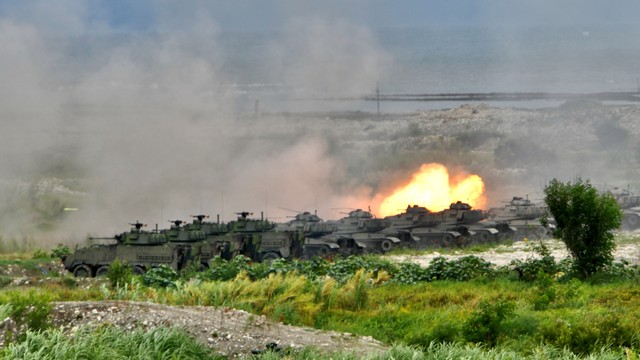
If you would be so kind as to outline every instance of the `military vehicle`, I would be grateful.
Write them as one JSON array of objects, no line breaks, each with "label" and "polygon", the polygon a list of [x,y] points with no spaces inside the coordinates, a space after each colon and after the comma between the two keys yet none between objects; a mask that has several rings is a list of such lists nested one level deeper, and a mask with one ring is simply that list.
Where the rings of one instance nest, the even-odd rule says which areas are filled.
[{"label": "military vehicle", "polygon": [[276,226],[276,230],[302,232],[305,237],[315,238],[335,232],[337,229],[337,224],[325,222],[318,216],[307,211],[303,212],[300,212],[291,220],[285,223],[278,223]]},{"label": "military vehicle", "polygon": [[342,243],[341,247],[353,244],[358,248],[367,253],[384,253],[389,251],[401,244],[401,240],[389,233],[381,232],[388,227],[388,222],[383,219],[374,217],[371,212],[360,209],[356,209],[347,213],[347,216],[335,221],[328,223],[336,225],[336,230],[332,233],[321,238],[338,243]]},{"label": "military vehicle", "polygon": [[217,228],[201,220],[198,220],[200,226],[206,226],[218,232],[217,234],[212,233],[206,238],[213,248],[221,249],[222,258],[229,259],[239,255],[244,255],[255,261],[269,261],[281,258],[291,259],[301,257],[303,250],[303,239],[292,232],[275,231],[276,224],[264,219],[263,215],[258,219],[249,218],[250,212],[243,211],[236,213],[237,219],[226,224],[226,232],[221,232],[219,227]]},{"label": "military vehicle", "polygon": [[464,241],[464,235],[455,226],[443,226],[442,214],[431,212],[427,208],[416,205],[409,205],[405,212],[384,218],[388,226],[381,232],[393,235],[402,240],[404,246],[421,249],[433,247],[444,247],[459,243]]},{"label": "military vehicle", "polygon": [[491,221],[502,222],[509,224],[509,226],[516,228],[517,232],[514,240],[522,240],[526,238],[531,239],[544,239],[550,237],[550,230],[541,224],[540,220],[546,213],[546,207],[540,204],[536,205],[527,198],[517,197],[513,197],[507,204],[501,207],[497,207],[491,208],[488,212],[488,216]]},{"label": "military vehicle", "polygon": [[276,229],[281,231],[294,232],[304,237],[304,245],[303,258],[309,259],[315,256],[324,257],[328,257],[337,255],[346,256],[360,254],[364,253],[366,246],[357,242],[353,237],[343,234],[331,235],[337,231],[339,226],[337,222],[325,222],[318,215],[306,212],[300,212],[289,222],[277,224]]},{"label": "military vehicle", "polygon": [[485,243],[498,240],[502,237],[515,233],[516,229],[512,227],[500,225],[496,222],[489,222],[485,221],[488,216],[485,211],[472,208],[469,204],[458,201],[451,204],[449,208],[437,213],[442,215],[442,222],[443,226],[448,226],[452,229],[455,229],[452,226],[458,226],[455,228],[465,236],[466,244],[477,243]]},{"label": "military vehicle", "polygon": [[630,231],[640,229],[640,196],[635,195],[628,190],[630,189],[623,189],[615,187],[607,191],[607,193],[613,196],[622,210],[623,216],[621,227],[624,230],[628,230]]},{"label": "military vehicle", "polygon": [[100,240],[109,240],[109,243],[95,243],[87,247],[81,248],[62,259],[65,268],[77,277],[104,276],[107,272],[109,266],[116,258],[130,265],[135,274],[142,274],[152,267],[162,265],[166,265],[178,271],[190,265],[197,255],[190,242],[170,242],[167,233],[156,231],[146,231],[141,229],[146,225],[139,222],[131,224],[131,230],[114,236],[110,238],[92,238],[91,241]]}]

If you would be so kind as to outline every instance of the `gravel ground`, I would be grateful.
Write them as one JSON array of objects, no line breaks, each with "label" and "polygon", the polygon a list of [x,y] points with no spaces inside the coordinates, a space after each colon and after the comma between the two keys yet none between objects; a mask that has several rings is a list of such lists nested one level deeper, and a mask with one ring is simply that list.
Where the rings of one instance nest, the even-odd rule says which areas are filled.
[{"label": "gravel ground", "polygon": [[297,349],[312,346],[327,354],[336,351],[352,351],[359,355],[369,354],[385,350],[384,345],[370,337],[363,337],[350,334],[285,325],[268,320],[265,316],[257,316],[244,311],[225,308],[194,306],[183,307],[163,305],[145,302],[115,301],[64,302],[55,303],[52,315],[56,327],[72,333],[81,326],[89,325],[110,324],[128,330],[142,329],[146,330],[156,327],[178,327],[187,331],[192,337],[223,355],[230,357],[249,355],[253,352],[264,351],[271,343],[282,349],[290,348]]},{"label": "gravel ground", "polygon": [[[539,242],[537,241],[533,242],[521,241],[509,246],[500,246],[482,253],[472,254],[481,258],[498,266],[506,266],[515,260],[525,260],[531,258],[539,258],[540,256],[532,250],[533,246]],[[436,257],[441,256],[450,260],[454,260],[471,254],[467,253],[452,253],[441,254],[437,252],[417,255],[396,255],[388,256],[389,259],[400,262],[413,262],[423,266],[428,266],[431,261]],[[614,256],[618,260],[624,260],[632,264],[640,264],[640,244],[635,243],[617,245]],[[552,256],[558,261],[569,256],[566,247],[561,241],[555,240],[546,240],[541,242],[550,250]]]}]

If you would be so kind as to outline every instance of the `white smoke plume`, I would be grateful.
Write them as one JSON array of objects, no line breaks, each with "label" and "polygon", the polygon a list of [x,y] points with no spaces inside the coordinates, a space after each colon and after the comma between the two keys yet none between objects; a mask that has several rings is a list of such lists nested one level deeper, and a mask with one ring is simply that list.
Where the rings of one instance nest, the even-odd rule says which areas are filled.
[{"label": "white smoke plume", "polygon": [[[58,241],[81,243],[87,235],[110,235],[127,229],[127,223],[139,221],[166,228],[169,220],[185,218],[196,213],[220,214],[223,220],[232,220],[234,212],[249,210],[276,218],[291,214],[278,209],[282,207],[304,210],[332,207],[346,202],[331,187],[333,179],[344,176],[340,162],[320,133],[288,133],[286,127],[273,129],[251,116],[238,112],[238,94],[227,70],[227,50],[214,19],[194,6],[188,25],[175,26],[164,8],[158,9],[157,32],[120,32],[93,12],[92,18],[83,2],[67,1],[68,9],[52,11],[45,1],[11,8],[0,20],[0,77],[0,104],[3,129],[0,139],[1,162],[0,223],[4,237],[30,236],[51,247]],[[365,28],[343,21],[331,22],[314,19],[289,23],[269,45],[273,50],[266,60],[289,86],[317,93],[360,94],[371,90],[388,59],[376,45],[375,39]]]}]

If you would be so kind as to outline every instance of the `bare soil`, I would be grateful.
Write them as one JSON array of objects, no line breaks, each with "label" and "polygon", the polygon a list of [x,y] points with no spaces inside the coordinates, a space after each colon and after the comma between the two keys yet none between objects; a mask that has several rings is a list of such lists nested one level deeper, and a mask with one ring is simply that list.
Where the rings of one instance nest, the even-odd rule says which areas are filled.
[{"label": "bare soil", "polygon": [[268,320],[265,316],[258,316],[239,310],[224,308],[197,306],[170,306],[146,302],[114,301],[87,301],[83,302],[65,302],[55,303],[52,315],[55,327],[72,333],[82,326],[96,326],[102,324],[110,324],[126,330],[142,329],[147,330],[158,327],[178,327],[183,329],[198,341],[212,348],[218,353],[230,357],[239,357],[266,350],[268,346],[283,350],[289,348],[296,349],[311,346],[325,353],[340,351],[352,351],[360,356],[386,350],[384,345],[370,337],[363,337],[350,334],[285,325]]}]

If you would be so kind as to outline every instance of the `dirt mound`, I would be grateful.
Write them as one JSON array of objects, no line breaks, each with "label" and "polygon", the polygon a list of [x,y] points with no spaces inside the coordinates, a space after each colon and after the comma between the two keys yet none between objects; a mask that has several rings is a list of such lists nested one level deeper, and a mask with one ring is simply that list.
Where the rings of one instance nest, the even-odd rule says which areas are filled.
[{"label": "dirt mound", "polygon": [[81,326],[96,326],[108,324],[127,330],[142,329],[146,330],[158,327],[178,327],[183,329],[200,342],[210,347],[220,354],[231,357],[245,355],[266,350],[267,347],[300,349],[311,345],[323,352],[352,351],[360,356],[386,350],[384,345],[370,337],[362,337],[349,334],[291,326],[271,321],[264,316],[258,316],[239,310],[224,308],[198,306],[178,307],[145,302],[115,301],[104,301],[90,302],[62,302],[54,303],[51,315],[55,327],[72,334]]}]

